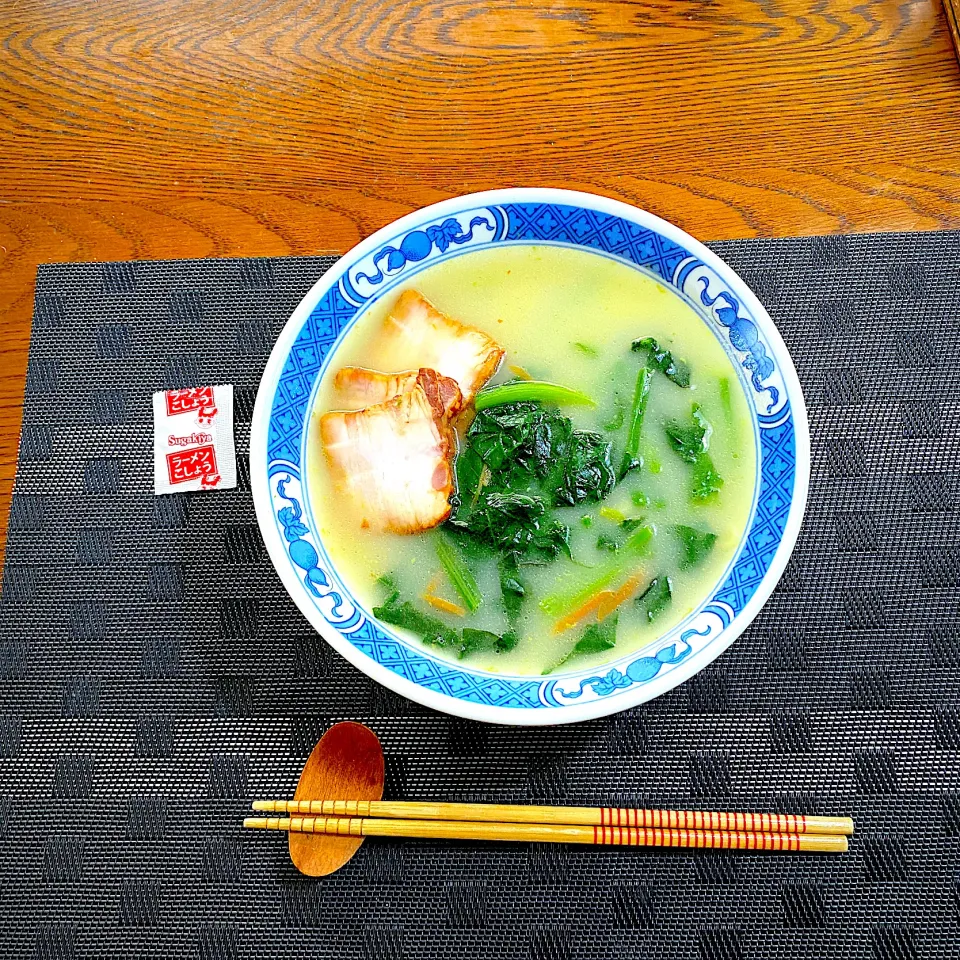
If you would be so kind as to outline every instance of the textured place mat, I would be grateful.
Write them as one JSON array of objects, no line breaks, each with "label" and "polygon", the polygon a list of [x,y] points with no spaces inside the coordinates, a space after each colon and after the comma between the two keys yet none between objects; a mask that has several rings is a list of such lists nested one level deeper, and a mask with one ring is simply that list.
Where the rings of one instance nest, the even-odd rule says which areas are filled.
[{"label": "textured place mat", "polygon": [[[771,311],[796,359],[811,415],[813,466],[810,504],[800,543],[780,586],[748,632],[708,670],[656,702],[606,720],[558,729],[500,729],[451,719],[407,702],[367,680],[316,637],[286,596],[266,555],[255,523],[246,458],[254,391],[272,341],[297,302],[330,261],[322,258],[45,266],[39,273],[18,471],[10,519],[0,622],[0,952],[4,957],[365,958],[687,958],[833,957],[902,960],[960,955],[960,543],[957,508],[960,438],[960,233],[732,242],[713,245],[750,283]],[[331,722],[344,717],[369,722],[386,744],[389,797],[739,808],[854,815],[859,829],[848,856],[723,854],[370,840],[342,873],[322,881],[301,878],[287,861],[284,837],[240,832],[249,798],[287,794],[311,745]],[[156,389],[217,382],[235,383],[240,487],[234,491],[156,498],[152,494],[150,393]]]}]

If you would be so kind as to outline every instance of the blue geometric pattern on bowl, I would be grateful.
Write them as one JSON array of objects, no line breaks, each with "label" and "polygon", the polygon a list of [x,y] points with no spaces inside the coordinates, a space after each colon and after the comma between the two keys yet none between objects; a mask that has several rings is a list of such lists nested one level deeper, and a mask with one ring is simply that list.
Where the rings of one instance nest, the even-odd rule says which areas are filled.
[{"label": "blue geometric pattern on bowl", "polygon": [[[784,533],[793,495],[796,470],[796,435],[785,383],[758,323],[713,269],[665,236],[613,215],[582,207],[548,203],[500,205],[466,210],[400,235],[344,269],[338,284],[324,294],[297,335],[284,366],[272,401],[268,435],[268,472],[275,517],[286,543],[291,563],[324,618],[364,654],[391,671],[424,688],[458,699],[488,706],[539,709],[614,696],[676,668],[714,642],[753,596],[770,566]],[[301,484],[311,401],[324,366],[337,340],[365,306],[389,292],[398,281],[463,249],[518,242],[551,243],[593,250],[644,270],[676,289],[727,342],[730,355],[740,363],[750,387],[759,433],[759,482],[753,516],[726,578],[694,613],[650,649],[624,657],[600,677],[588,671],[552,678],[496,676],[446,661],[396,635],[369,615],[337,576],[323,546],[300,505],[306,501]]]}]

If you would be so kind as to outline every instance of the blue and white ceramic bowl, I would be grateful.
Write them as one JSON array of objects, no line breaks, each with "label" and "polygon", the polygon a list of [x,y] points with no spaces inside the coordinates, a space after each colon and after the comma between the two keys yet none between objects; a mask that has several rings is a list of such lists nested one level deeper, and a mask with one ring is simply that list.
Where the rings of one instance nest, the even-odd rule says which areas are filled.
[{"label": "blue and white ceramic bowl", "polygon": [[[437,710],[478,720],[514,724],[564,724],[610,714],[656,697],[702,670],[734,641],[757,614],[780,578],[800,528],[809,479],[809,443],[806,411],[799,382],[785,345],[766,311],[740,278],[714,254],[675,226],[630,205],[583,193],[546,189],[509,189],[463,196],[422,209],[377,232],[346,255],[316,283],[287,322],[269,359],[258,393],[251,435],[251,479],[259,524],[275,567],[295,603],[320,634],[349,661],[386,687]],[[494,674],[449,661],[401,637],[358,602],[331,563],[311,512],[305,465],[311,413],[320,380],[335,362],[339,343],[366,309],[414,274],[447,258],[495,244],[548,244],[579,247],[653,275],[696,310],[732,358],[754,419],[759,457],[750,521],[730,566],[699,608],[654,644],[602,667],[548,678]]]}]

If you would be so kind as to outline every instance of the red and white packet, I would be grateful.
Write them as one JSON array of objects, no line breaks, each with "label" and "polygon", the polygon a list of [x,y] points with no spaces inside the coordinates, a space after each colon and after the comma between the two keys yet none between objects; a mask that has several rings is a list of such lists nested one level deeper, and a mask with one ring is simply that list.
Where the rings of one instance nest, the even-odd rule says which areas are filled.
[{"label": "red and white packet", "polygon": [[233,386],[229,384],[167,391],[153,394],[155,494],[232,488],[236,486],[236,458],[233,427]]}]

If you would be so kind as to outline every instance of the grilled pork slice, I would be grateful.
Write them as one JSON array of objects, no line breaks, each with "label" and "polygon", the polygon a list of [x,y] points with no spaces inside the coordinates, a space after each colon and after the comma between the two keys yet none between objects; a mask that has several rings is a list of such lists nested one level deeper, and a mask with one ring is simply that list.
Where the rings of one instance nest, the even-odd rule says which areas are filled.
[{"label": "grilled pork slice", "polygon": [[453,418],[460,410],[463,402],[461,393],[455,381],[439,375],[433,370],[427,368],[396,374],[386,374],[360,367],[344,367],[335,374],[334,383],[340,398],[347,407],[358,408],[381,403],[412,390],[420,380],[425,384],[434,383],[446,415]]},{"label": "grilled pork slice", "polygon": [[456,381],[463,396],[463,403],[467,404],[484,383],[494,374],[504,352],[494,340],[478,329],[464,325],[439,311],[417,291],[409,290],[402,293],[387,317],[378,347],[383,356],[396,356],[410,359],[404,361],[433,369],[439,373]]},{"label": "grilled pork slice", "polygon": [[453,491],[452,461],[456,450],[456,438],[445,407],[456,385],[432,370],[420,370],[412,388],[392,398],[354,412],[332,412],[320,417],[321,437],[336,479],[350,495],[358,510],[362,527],[404,534],[422,532],[444,521],[452,510],[449,499]]}]

